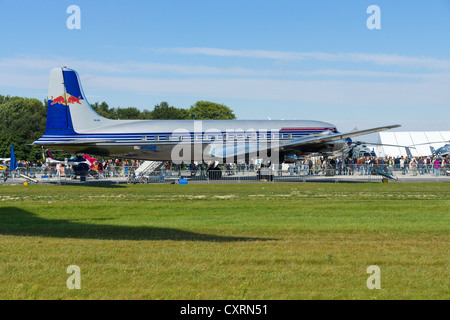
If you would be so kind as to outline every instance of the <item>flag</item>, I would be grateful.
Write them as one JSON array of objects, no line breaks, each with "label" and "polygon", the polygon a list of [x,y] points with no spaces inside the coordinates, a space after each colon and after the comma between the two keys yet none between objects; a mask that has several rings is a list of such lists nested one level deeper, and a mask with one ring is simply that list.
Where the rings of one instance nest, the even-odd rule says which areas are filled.
[{"label": "flag", "polygon": [[10,169],[11,171],[15,170],[18,166],[18,164],[15,156],[14,149],[13,145],[11,143],[11,147],[10,164]]}]

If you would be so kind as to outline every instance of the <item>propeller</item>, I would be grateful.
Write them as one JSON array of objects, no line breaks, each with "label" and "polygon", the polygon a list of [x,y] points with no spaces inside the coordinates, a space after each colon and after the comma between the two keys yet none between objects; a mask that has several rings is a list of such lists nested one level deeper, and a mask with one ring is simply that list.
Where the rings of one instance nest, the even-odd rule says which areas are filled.
[{"label": "propeller", "polygon": [[413,144],[416,146],[423,145],[433,144],[444,143],[450,143],[450,140],[446,140],[448,141],[444,141],[430,142],[417,144]]},{"label": "propeller", "polygon": [[371,142],[355,141],[354,143],[357,145],[367,145],[384,146],[401,147],[405,148],[407,147],[411,149],[411,148],[414,149],[416,148],[412,146],[409,146],[399,145],[389,144],[375,143]]},{"label": "propeller", "polygon": [[371,142],[359,141],[353,141],[350,139],[346,140],[349,146],[345,149],[343,150],[343,154],[348,153],[349,157],[353,158],[354,150],[357,146],[360,146],[367,147],[367,145],[382,146],[400,147],[412,149],[415,149],[415,147],[411,146],[398,145],[390,144],[375,143]]}]

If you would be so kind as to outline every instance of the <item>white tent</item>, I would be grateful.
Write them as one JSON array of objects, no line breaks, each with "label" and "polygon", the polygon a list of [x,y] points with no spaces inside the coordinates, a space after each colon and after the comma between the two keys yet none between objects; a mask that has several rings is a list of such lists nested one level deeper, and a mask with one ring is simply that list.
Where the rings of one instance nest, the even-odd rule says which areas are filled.
[{"label": "white tent", "polygon": [[[412,156],[428,156],[432,155],[430,147],[437,149],[445,145],[450,143],[450,131],[431,131],[427,132],[379,132],[379,143],[386,144],[406,146],[410,147]],[[381,146],[377,148],[377,156],[390,156],[394,157],[399,156],[406,156],[407,154],[405,147]]]}]

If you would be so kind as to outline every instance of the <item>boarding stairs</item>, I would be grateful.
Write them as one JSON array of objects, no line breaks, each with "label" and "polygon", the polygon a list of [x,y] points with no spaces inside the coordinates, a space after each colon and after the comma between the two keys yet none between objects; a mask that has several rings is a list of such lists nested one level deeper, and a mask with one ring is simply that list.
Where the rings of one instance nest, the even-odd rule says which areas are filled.
[{"label": "boarding stairs", "polygon": [[135,171],[135,176],[147,176],[149,175],[156,170],[160,168],[163,163],[162,161],[144,161]]}]

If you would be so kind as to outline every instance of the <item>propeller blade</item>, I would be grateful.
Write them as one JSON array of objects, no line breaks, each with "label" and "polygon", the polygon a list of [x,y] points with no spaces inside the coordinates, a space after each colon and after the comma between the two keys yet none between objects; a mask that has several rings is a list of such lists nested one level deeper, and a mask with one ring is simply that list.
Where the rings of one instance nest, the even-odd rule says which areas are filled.
[{"label": "propeller blade", "polygon": [[413,146],[411,146],[398,145],[388,144],[376,143],[370,142],[357,141],[354,143],[361,144],[369,145],[384,146],[401,147],[405,148],[407,147],[411,149],[415,149],[415,147]]},{"label": "propeller blade", "polygon": [[435,144],[442,143],[450,143],[450,140],[446,141],[444,141],[430,142],[418,144],[415,144],[416,146],[421,145]]}]

